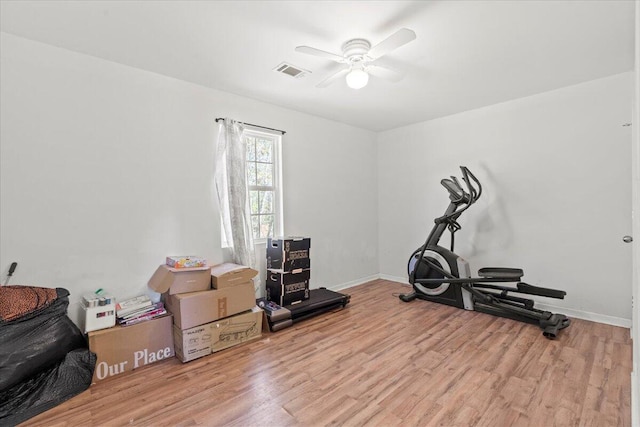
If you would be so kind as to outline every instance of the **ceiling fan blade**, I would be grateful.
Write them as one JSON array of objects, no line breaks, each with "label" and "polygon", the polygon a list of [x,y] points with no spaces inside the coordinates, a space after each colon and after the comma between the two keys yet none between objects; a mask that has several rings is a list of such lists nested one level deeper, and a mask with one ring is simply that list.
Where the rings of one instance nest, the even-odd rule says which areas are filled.
[{"label": "ceiling fan blade", "polygon": [[397,70],[376,64],[369,64],[366,68],[367,72],[372,75],[378,77],[394,82],[400,81],[404,78],[405,74]]},{"label": "ceiling fan blade", "polygon": [[406,28],[402,28],[375,46],[370,49],[367,55],[372,59],[376,59],[415,39],[416,35],[414,31]]},{"label": "ceiling fan blade", "polygon": [[340,78],[346,75],[350,70],[351,69],[347,67],[340,70],[324,80],[317,84],[316,87],[323,88],[324,88],[332,84]]},{"label": "ceiling fan blade", "polygon": [[297,52],[308,54],[324,58],[340,63],[344,63],[345,59],[342,56],[321,50],[312,47],[306,46],[299,46],[295,48],[296,53]]}]

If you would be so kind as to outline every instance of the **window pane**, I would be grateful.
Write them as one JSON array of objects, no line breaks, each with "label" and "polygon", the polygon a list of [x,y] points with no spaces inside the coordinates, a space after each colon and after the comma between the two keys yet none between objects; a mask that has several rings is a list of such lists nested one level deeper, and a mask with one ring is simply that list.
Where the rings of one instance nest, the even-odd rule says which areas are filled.
[{"label": "window pane", "polygon": [[[271,164],[258,163],[254,165],[258,166],[257,167],[257,185],[264,186],[273,186],[273,165]],[[252,185],[251,183],[248,185]]]},{"label": "window pane", "polygon": [[273,214],[273,191],[260,191],[260,209],[259,214]]},{"label": "window pane", "polygon": [[250,191],[250,208],[251,212],[250,212],[252,215],[260,213],[259,195],[260,191]]},{"label": "window pane", "polygon": [[258,138],[260,139],[256,139],[256,146],[255,151],[256,161],[263,162],[272,163],[272,142],[269,140]]},{"label": "window pane", "polygon": [[274,187],[279,184],[276,173],[280,160],[277,155],[280,145],[280,137],[245,128],[243,136],[245,147],[247,184],[249,188],[250,228],[255,239],[263,239],[278,234],[275,228],[280,222],[280,212],[275,200],[280,197],[279,188]]},{"label": "window pane", "polygon": [[273,215],[260,215],[260,238],[264,238],[272,236],[272,233],[274,221]]},{"label": "window pane", "polygon": [[258,238],[260,237],[259,232],[260,234],[259,218],[261,218],[257,215],[252,215],[251,218],[252,225],[253,235],[254,238]]},{"label": "window pane", "polygon": [[248,184],[249,186],[253,186],[257,185],[256,174],[256,163],[252,162],[247,162],[247,176]]},{"label": "window pane", "polygon": [[255,138],[253,137],[246,137],[247,153],[247,160],[250,161],[255,161],[256,159],[256,155]]}]

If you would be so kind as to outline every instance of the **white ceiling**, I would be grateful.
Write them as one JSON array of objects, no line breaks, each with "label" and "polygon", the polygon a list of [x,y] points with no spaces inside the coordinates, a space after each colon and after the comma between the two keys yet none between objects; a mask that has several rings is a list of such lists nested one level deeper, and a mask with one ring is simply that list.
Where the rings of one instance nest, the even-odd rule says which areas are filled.
[{"label": "white ceiling", "polygon": [[[628,71],[633,69],[634,1],[520,1],[442,1],[22,1],[1,1],[1,31],[60,47],[364,128],[379,131],[448,115]],[[307,45],[339,54],[343,42],[352,38],[366,38],[374,45],[404,26],[414,30],[418,38],[384,57],[388,64],[406,70],[406,77],[396,84],[372,77],[368,86],[359,90],[348,89],[342,80],[330,87],[319,89],[314,86],[336,70],[339,65],[328,60],[295,52],[296,45]],[[271,71],[283,61],[311,71],[311,75],[298,79]]]}]

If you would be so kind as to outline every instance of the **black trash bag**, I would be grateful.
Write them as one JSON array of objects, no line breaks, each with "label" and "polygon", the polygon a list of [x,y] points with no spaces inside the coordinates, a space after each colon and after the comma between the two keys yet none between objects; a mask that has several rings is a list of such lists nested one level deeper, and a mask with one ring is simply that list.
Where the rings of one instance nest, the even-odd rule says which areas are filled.
[{"label": "black trash bag", "polygon": [[67,316],[68,298],[69,293],[66,289],[56,288],[58,298],[49,306],[8,322],[0,322],[0,392],[1,392],[60,362],[69,351],[79,348],[87,348],[87,343],[81,332]]},{"label": "black trash bag", "polygon": [[47,410],[75,396],[88,388],[91,383],[96,362],[96,355],[85,348],[73,350],[67,354],[62,361],[46,370],[39,373],[7,390],[0,392],[0,427],[14,426]]}]

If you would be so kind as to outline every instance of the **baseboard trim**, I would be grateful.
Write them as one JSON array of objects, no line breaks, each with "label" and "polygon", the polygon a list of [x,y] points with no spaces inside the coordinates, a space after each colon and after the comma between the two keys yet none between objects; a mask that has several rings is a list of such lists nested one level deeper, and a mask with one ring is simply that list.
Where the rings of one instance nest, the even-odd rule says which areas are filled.
[{"label": "baseboard trim", "polygon": [[328,289],[335,291],[339,291],[348,288],[360,285],[380,278],[378,274],[373,275],[358,279],[340,284],[331,286],[327,286],[327,290]]},{"label": "baseboard trim", "polygon": [[536,308],[564,314],[571,318],[571,317],[605,324],[627,328],[631,328],[631,320],[622,318],[595,313],[563,307],[560,307],[548,304],[540,303],[536,301]]},{"label": "baseboard trim", "polygon": [[409,283],[407,278],[383,274],[380,274],[379,277],[380,279],[392,281],[408,285]]},{"label": "baseboard trim", "polygon": [[[571,317],[605,324],[627,328],[631,328],[632,324],[631,320],[629,319],[622,318],[595,313],[547,304],[536,301],[536,308],[564,314],[571,318]],[[406,278],[389,275],[381,274],[380,273],[379,278],[404,284],[408,284],[408,280]]]}]

